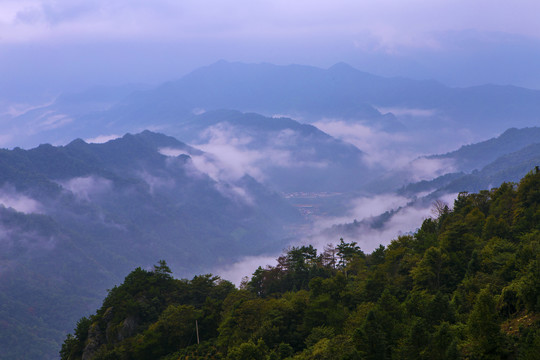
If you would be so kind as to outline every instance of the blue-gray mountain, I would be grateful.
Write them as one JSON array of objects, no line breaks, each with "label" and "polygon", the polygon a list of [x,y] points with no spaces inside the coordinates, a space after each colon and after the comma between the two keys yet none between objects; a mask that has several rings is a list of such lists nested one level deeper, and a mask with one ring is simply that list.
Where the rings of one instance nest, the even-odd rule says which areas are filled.
[{"label": "blue-gray mountain", "polygon": [[[352,223],[340,224],[335,225],[324,232],[326,236],[343,237],[350,239],[357,238],[370,229],[383,229],[392,217],[409,208],[429,208],[437,199],[449,194],[456,194],[460,192],[472,192],[499,187],[504,182],[517,182],[531,171],[537,169],[540,165],[540,127],[518,129],[509,129],[499,136],[480,143],[466,145],[455,151],[440,155],[427,156],[428,159],[438,159],[451,160],[452,165],[446,174],[432,179],[411,183],[398,189],[396,194],[411,199],[406,205],[388,211],[380,215]],[[384,175],[385,182],[389,175]],[[395,176],[401,176],[396,172]]]},{"label": "blue-gray mountain", "polygon": [[[298,213],[278,192],[343,192],[342,202],[331,206],[342,209],[354,190],[367,191],[366,183],[375,184],[381,191],[407,180],[397,171],[384,175],[377,165],[366,166],[367,151],[337,139],[307,123],[326,120],[366,126],[372,134],[385,133],[384,148],[395,146],[391,141],[403,135],[422,143],[419,133],[442,142],[446,133],[461,145],[468,133],[484,140],[509,128],[537,125],[540,112],[540,91],[492,85],[470,88],[450,88],[436,82],[377,77],[340,64],[326,70],[310,67],[218,62],[175,81],[150,89],[140,86],[91,91],[63,96],[53,103],[14,117],[2,118],[2,146],[32,147],[40,143],[69,144],[64,146],[43,145],[30,150],[0,150],[0,225],[0,349],[5,349],[0,358],[54,359],[65,332],[70,331],[74,320],[96,308],[106,289],[137,265],[152,265],[164,257],[177,275],[184,276],[204,272],[244,255],[280,250],[285,245],[286,227],[301,223]],[[424,160],[449,162],[452,166],[443,177],[402,188],[402,194],[413,197],[429,190],[437,194],[497,186],[503,181],[517,180],[538,163],[538,128],[508,131],[499,138]],[[90,144],[80,139],[142,131],[149,127],[186,141],[194,146],[147,131],[102,144]],[[360,226],[354,223],[333,229],[353,230],[345,236],[351,242]],[[393,213],[389,212],[368,225],[382,226]],[[417,200],[426,203],[433,200],[432,196]],[[332,233],[334,241],[344,234]],[[232,167],[227,158],[236,160]]]},{"label": "blue-gray mountain", "polygon": [[[202,152],[169,137],[145,131],[102,144],[88,144],[78,139],[63,147],[45,145],[29,150],[0,150],[0,220],[0,338],[1,358],[49,359],[57,357],[60,341],[76,319],[96,306],[105,289],[118,282],[123,274],[139,264],[150,266],[163,257],[177,273],[188,276],[227,264],[244,255],[279,251],[287,244],[284,227],[301,222],[298,212],[278,196],[247,175],[233,182],[222,182],[214,180],[194,166],[191,156],[205,156]],[[159,151],[164,148],[180,151],[180,155],[166,156]]]},{"label": "blue-gray mountain", "polygon": [[281,117],[270,118],[254,113],[245,113],[229,110],[217,110],[189,117],[184,121],[168,129],[169,133],[190,143],[208,147],[218,153],[223,148],[234,150],[234,161],[238,163],[249,162],[249,166],[255,168],[262,181],[269,186],[283,192],[346,192],[359,190],[364,184],[381,174],[382,170],[379,166],[367,166],[364,153],[354,146],[331,136],[312,125],[300,123],[292,119]]},{"label": "blue-gray mountain", "polygon": [[[453,136],[456,144],[464,133],[484,133],[486,138],[497,135],[511,126],[520,127],[536,125],[540,117],[540,91],[510,86],[487,85],[467,88],[452,88],[433,81],[419,81],[402,78],[387,78],[368,74],[341,63],[327,69],[299,65],[281,66],[266,64],[246,64],[221,61],[196,70],[178,80],[169,82],[149,90],[134,91],[121,100],[113,96],[108,97],[109,105],[105,110],[92,107],[100,97],[94,93],[79,94],[76,98],[63,97],[61,101],[23,115],[8,122],[16,127],[23,125],[16,142],[3,140],[7,146],[33,146],[42,142],[64,143],[76,137],[87,138],[103,135],[137,132],[147,128],[166,130],[176,126],[196,113],[213,110],[226,109],[260,113],[267,116],[285,115],[307,123],[325,119],[338,119],[357,122],[386,131],[413,131],[432,132],[440,136],[440,129],[447,129],[446,136]],[[111,92],[120,95],[123,91],[117,90]],[[32,129],[28,132],[28,124],[32,124]]]},{"label": "blue-gray mountain", "polygon": [[535,127],[519,129],[509,129],[498,137],[475,144],[466,145],[455,151],[446,154],[429,156],[428,159],[440,159],[451,160],[452,164],[451,171],[447,174],[432,180],[410,184],[400,190],[401,194],[411,194],[434,190],[434,194],[449,193],[454,193],[462,191],[476,192],[485,189],[496,187],[503,182],[517,182],[532,169],[540,165],[540,127]]}]

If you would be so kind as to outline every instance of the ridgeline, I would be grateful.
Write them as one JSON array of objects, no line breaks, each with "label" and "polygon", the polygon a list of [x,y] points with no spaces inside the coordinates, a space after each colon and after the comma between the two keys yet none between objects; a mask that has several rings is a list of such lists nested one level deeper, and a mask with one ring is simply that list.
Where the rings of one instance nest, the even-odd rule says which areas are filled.
[{"label": "ridgeline", "polygon": [[138,268],[127,276],[123,284],[112,288],[96,314],[78,321],[73,335],[68,335],[61,349],[62,360],[89,359],[338,359],[536,359],[540,348],[540,173],[537,167],[517,184],[505,183],[498,188],[473,194],[460,193],[452,209],[441,203],[436,203],[437,218],[427,218],[414,235],[399,236],[386,247],[381,246],[370,254],[366,254],[353,242],[341,241],[336,247],[328,246],[319,254],[313,246],[292,247],[278,259],[278,265],[259,269],[237,289],[231,283],[210,275],[197,276],[190,280],[174,280],[166,263],[162,260],[150,271]]}]

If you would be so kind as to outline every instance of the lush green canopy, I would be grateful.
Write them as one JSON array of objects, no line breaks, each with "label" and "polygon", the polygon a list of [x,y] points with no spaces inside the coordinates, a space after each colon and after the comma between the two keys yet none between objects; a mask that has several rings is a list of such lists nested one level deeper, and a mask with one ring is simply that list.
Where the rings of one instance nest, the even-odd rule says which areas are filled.
[{"label": "lush green canopy", "polygon": [[[540,348],[540,173],[536,170],[527,175],[519,184],[503,184],[499,188],[472,194],[460,193],[452,210],[442,206],[436,219],[426,219],[414,235],[401,236],[370,254],[365,255],[355,243],[342,240],[336,248],[329,246],[320,254],[311,246],[292,247],[278,259],[277,266],[258,269],[238,290],[230,283],[209,275],[198,276],[189,281],[173,279],[165,263],[161,262],[151,271],[137,269],[127,276],[123,284],[112,289],[95,315],[80,320],[73,335],[69,335],[61,350],[62,359],[209,359],[535,359]],[[196,320],[202,343],[197,345]]]}]

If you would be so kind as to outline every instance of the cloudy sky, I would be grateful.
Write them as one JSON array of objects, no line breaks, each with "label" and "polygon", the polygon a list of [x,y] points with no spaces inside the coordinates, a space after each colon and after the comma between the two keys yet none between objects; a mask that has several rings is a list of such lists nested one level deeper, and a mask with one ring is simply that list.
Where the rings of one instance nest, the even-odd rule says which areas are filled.
[{"label": "cloudy sky", "polygon": [[221,59],[248,62],[296,63],[327,67],[341,60],[363,70],[386,76],[407,76],[417,78],[433,78],[453,86],[465,86],[486,83],[512,84],[540,89],[540,72],[537,65],[540,61],[540,2],[533,0],[336,0],[329,1],[309,0],[47,0],[0,0],[0,97],[21,98],[86,87],[93,84],[156,83],[177,78],[195,68]]}]

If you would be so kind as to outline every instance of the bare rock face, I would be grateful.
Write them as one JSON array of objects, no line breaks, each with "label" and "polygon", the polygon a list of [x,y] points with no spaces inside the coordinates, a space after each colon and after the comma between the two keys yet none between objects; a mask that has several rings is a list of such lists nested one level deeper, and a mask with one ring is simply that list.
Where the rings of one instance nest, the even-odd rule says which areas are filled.
[{"label": "bare rock face", "polygon": [[122,323],[118,324],[108,323],[106,331],[106,338],[108,343],[117,343],[123,341],[123,340],[132,336],[135,334],[139,323],[135,316],[128,316]]},{"label": "bare rock face", "polygon": [[[86,341],[86,345],[83,351],[82,360],[91,360],[97,354],[99,350],[105,343],[105,339],[103,334],[97,322],[91,325],[88,332],[88,337]],[[112,320],[113,314],[113,308],[111,307],[106,310],[103,316],[103,319],[108,322]]]},{"label": "bare rock face", "polygon": [[103,336],[101,332],[97,323],[93,323],[89,329],[88,336],[85,348],[84,348],[82,356],[82,360],[89,360],[93,358],[96,354],[103,343]]},{"label": "bare rock face", "polygon": [[123,321],[122,326],[118,334],[118,340],[121,341],[134,335],[136,332],[138,326],[138,322],[135,316],[130,316]]}]

